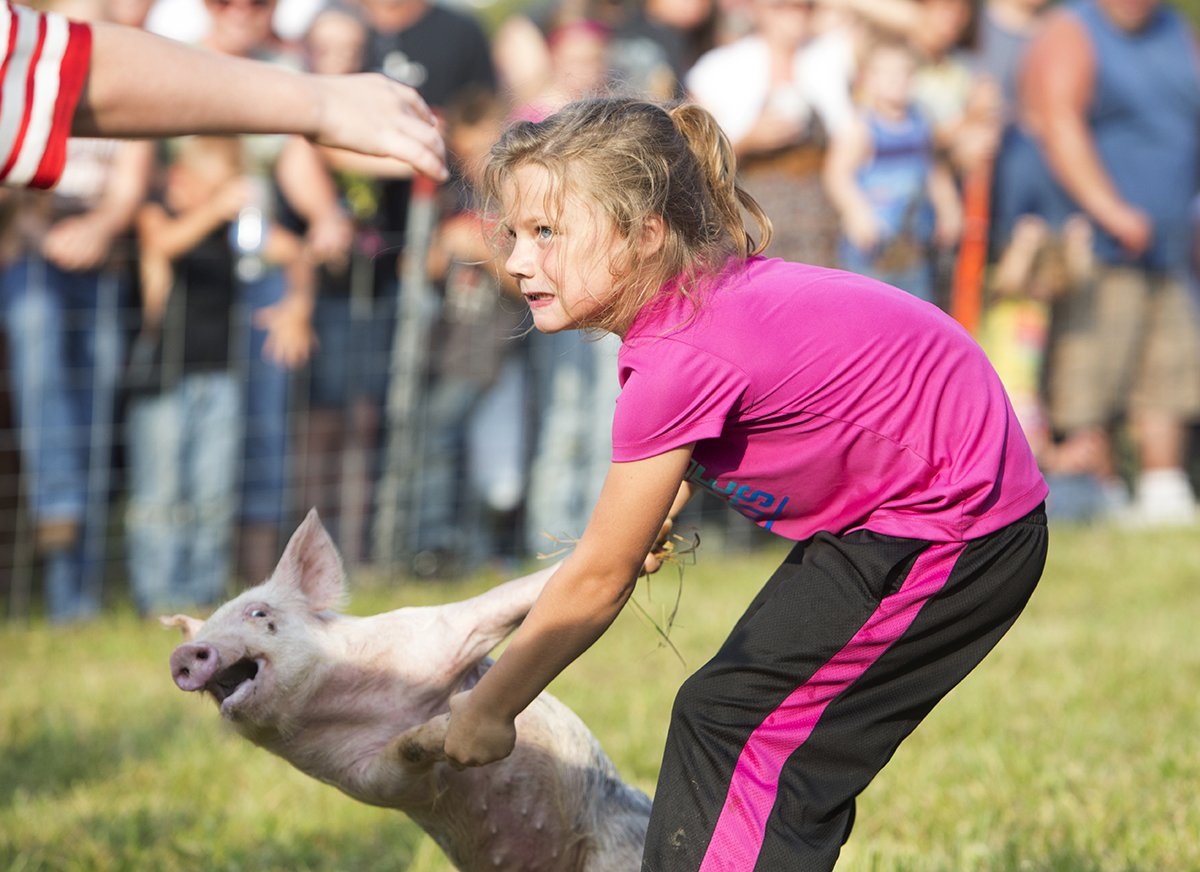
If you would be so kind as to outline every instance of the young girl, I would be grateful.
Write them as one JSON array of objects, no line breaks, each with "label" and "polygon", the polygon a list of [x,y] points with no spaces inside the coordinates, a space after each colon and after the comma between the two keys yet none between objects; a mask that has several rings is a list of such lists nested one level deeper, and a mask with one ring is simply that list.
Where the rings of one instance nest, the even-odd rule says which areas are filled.
[{"label": "young girl", "polygon": [[771,226],[757,205],[736,187],[733,151],[709,114],[692,104],[669,109],[638,101],[607,99],[573,104],[540,124],[517,123],[493,150],[487,177],[510,247],[505,268],[517,278],[538,330],[611,330],[623,339],[619,362],[622,390],[614,423],[614,462],[587,528],[498,661],[472,690],[453,697],[444,748],[451,766],[481,765],[508,755],[515,741],[514,719],[555,676],[602,635],[627,600],[688,497],[703,487],[797,546],[753,602],[715,658],[685,682],[676,700],[644,855],[644,870],[831,869],[852,824],[855,798],[938,700],[968,674],[1018,616],[1041,574],[1047,539],[1042,503],[1047,491],[998,379],[972,338],[934,307],[867,277],[758,257],[741,223],[744,206],[768,240]]},{"label": "young girl", "polygon": [[949,250],[958,240],[962,223],[961,206],[951,168],[934,153],[932,129],[917,110],[912,99],[912,81],[917,59],[908,46],[898,38],[879,37],[866,48],[859,77],[859,111],[854,121],[832,137],[823,173],[827,190],[842,219],[842,237],[839,243],[839,266],[887,282],[929,302],[936,302],[933,245]]}]

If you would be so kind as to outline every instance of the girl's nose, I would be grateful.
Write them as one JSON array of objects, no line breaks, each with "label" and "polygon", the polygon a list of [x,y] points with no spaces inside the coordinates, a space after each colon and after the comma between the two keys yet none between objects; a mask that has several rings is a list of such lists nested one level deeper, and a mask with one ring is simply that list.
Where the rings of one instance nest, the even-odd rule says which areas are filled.
[{"label": "girl's nose", "polygon": [[518,241],[514,246],[505,263],[505,268],[508,273],[515,278],[532,278],[531,263],[528,245]]}]

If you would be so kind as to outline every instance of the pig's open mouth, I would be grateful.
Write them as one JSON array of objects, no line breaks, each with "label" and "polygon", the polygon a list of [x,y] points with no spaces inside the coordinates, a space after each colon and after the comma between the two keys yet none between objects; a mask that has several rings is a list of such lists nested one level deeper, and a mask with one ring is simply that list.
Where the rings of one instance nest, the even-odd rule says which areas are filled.
[{"label": "pig's open mouth", "polygon": [[222,703],[236,692],[245,683],[251,681],[258,675],[259,665],[255,660],[248,658],[243,658],[216,674],[209,683],[208,688],[215,697],[218,703]]}]

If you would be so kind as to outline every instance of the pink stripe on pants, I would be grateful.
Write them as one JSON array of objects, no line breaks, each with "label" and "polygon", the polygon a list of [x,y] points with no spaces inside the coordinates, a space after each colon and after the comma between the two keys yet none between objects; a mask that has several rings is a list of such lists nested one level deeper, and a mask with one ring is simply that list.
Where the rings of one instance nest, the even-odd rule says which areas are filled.
[{"label": "pink stripe on pants", "polygon": [[775,801],[780,773],[788,757],[808,739],[828,704],[864,674],[907,630],[925,603],[942,589],[966,543],[935,544],[919,556],[900,590],[886,599],[845,646],[795,691],[753,731],[739,757],[722,810],[699,872],[748,872],[755,866],[763,841],[766,823]]}]

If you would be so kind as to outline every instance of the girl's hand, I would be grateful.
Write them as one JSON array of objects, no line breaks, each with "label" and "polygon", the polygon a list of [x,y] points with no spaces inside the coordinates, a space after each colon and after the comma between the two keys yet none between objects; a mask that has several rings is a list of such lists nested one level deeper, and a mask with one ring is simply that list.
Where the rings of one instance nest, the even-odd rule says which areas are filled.
[{"label": "girl's hand", "polygon": [[451,697],[449,703],[451,711],[445,742],[446,761],[453,768],[460,771],[468,767],[480,766],[503,759],[511,754],[516,742],[516,730],[514,721],[505,717],[495,717],[490,711],[476,712],[471,705],[471,692],[467,691]]},{"label": "girl's hand", "polygon": [[279,303],[256,310],[254,314],[254,326],[268,332],[262,351],[264,359],[286,369],[292,369],[305,363],[317,345],[316,335],[311,323],[311,311],[286,299]]},{"label": "girl's hand", "polygon": [[669,517],[664,522],[652,549],[645,559],[643,566],[642,575],[648,575],[657,572],[662,565],[665,554],[664,547],[669,540],[673,529],[673,522]]},{"label": "girl's hand", "polygon": [[869,209],[851,209],[846,212],[844,222],[844,231],[846,236],[855,248],[862,252],[868,253],[873,251],[879,242],[880,238],[880,226],[878,221]]},{"label": "girl's hand", "polygon": [[67,217],[54,224],[46,236],[42,248],[45,258],[61,269],[71,272],[78,272],[98,269],[108,257],[112,247],[114,236],[109,226],[94,213],[86,213],[78,216]]}]

